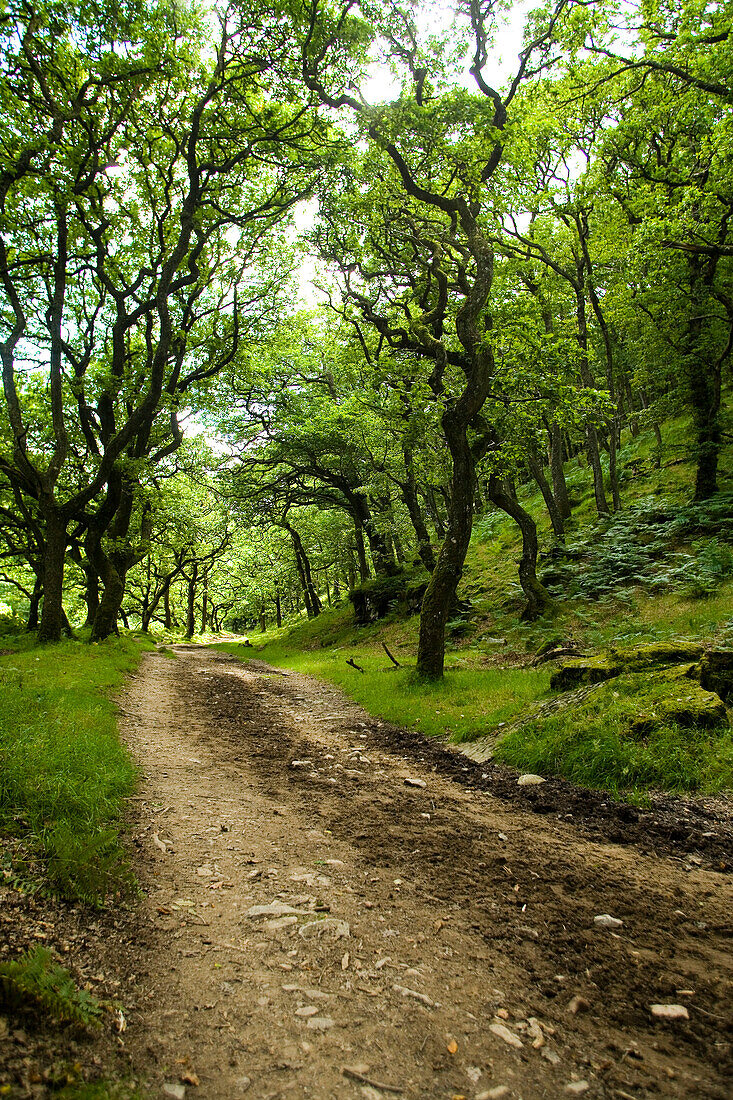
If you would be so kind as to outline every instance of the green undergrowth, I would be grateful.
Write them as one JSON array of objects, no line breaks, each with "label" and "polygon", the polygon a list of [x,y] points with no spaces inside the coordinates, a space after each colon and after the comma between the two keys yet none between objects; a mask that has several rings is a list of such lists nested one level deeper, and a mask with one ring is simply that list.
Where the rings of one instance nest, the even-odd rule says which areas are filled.
[{"label": "green undergrowth", "polygon": [[6,837],[6,870],[11,875],[36,883],[67,899],[100,905],[108,894],[130,886],[130,876],[116,829],[125,797],[132,792],[137,777],[133,762],[117,737],[114,704],[111,697],[126,675],[136,667],[144,642],[129,635],[94,645],[72,640],[45,647],[34,646],[27,638],[16,640],[15,651],[0,657],[0,833]]},{"label": "green undergrowth", "polygon": [[[371,714],[403,726],[418,729],[427,735],[447,737],[454,742],[471,740],[489,733],[500,723],[509,721],[528,704],[543,696],[548,690],[550,672],[546,669],[478,669],[448,665],[443,681],[436,684],[418,679],[411,668],[393,668],[383,650],[364,644],[336,650],[303,650],[298,647],[298,637],[291,635],[290,639],[274,640],[257,652],[256,656],[276,666],[291,669],[328,681],[341,689]],[[255,655],[251,648],[223,642],[218,647],[245,660]],[[364,669],[363,673],[348,665],[349,658]]]},{"label": "green undergrowth", "polygon": [[583,703],[543,718],[532,720],[507,734],[497,745],[494,759],[519,769],[547,776],[560,775],[578,784],[641,798],[650,788],[678,792],[712,793],[733,789],[733,731],[729,728],[704,729],[667,722],[645,733],[637,731],[640,708],[648,707],[654,700],[653,688],[645,676],[628,676],[614,679],[596,688]]},{"label": "green undergrowth", "polygon": [[[521,542],[515,523],[496,511],[488,511],[476,519],[460,594],[471,599],[473,631],[463,632],[479,644],[483,633],[505,637],[510,648],[531,650],[554,632],[590,646],[629,634],[654,637],[699,630],[711,636],[728,619],[733,632],[733,477],[733,447],[726,445],[721,456],[720,492],[707,502],[691,503],[695,461],[680,441],[690,439],[691,427],[687,419],[679,416],[663,425],[664,450],[658,466],[654,435],[646,430],[633,439],[626,434],[618,457],[622,507],[619,514],[600,520],[596,512],[589,470],[582,455],[566,463],[565,472],[573,510],[563,547],[553,535],[540,493],[531,485],[518,488],[521,502],[537,521],[540,550],[538,572],[557,604],[552,619],[529,628],[517,621],[524,601],[516,578]],[[665,616],[655,613],[655,604],[664,604]]]},{"label": "green undergrowth", "polygon": [[99,1025],[105,1005],[84,989],[79,988],[68,971],[56,962],[48,949],[37,946],[14,960],[0,963],[0,1003],[3,1007],[28,1009],[32,1007],[59,1022],[75,1024],[81,1026]]}]

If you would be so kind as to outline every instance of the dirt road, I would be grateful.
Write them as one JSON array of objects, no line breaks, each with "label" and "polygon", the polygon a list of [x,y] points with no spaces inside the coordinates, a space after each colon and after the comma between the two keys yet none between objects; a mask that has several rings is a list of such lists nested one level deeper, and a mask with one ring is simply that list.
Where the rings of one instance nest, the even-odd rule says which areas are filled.
[{"label": "dirt road", "polygon": [[[591,841],[570,821],[537,814],[442,776],[435,766],[389,750],[390,729],[326,686],[199,647],[176,647],[174,657],[150,653],[120,700],[123,734],[144,771],[140,795],[132,804],[131,834],[139,849],[138,870],[146,895],[136,916],[118,918],[105,943],[107,966],[118,974],[129,1025],[121,1038],[136,1076],[152,1085],[152,1094],[207,1098],[454,1098],[654,1097],[719,1098],[730,1096],[731,877],[622,846]],[[690,1019],[667,1021],[652,1017],[651,1004],[683,1004]],[[623,924],[601,928],[593,918],[607,913]]]}]

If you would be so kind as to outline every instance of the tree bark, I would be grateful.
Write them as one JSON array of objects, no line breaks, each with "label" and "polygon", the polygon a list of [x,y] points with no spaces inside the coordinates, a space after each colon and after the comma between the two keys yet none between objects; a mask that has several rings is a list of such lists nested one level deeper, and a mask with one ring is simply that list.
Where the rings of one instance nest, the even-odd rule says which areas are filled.
[{"label": "tree bark", "polygon": [[721,361],[710,363],[710,353],[703,341],[704,323],[703,319],[709,299],[709,291],[715,272],[715,264],[695,257],[690,261],[691,317],[688,323],[684,362],[696,434],[696,467],[694,497],[695,502],[704,501],[718,491],[717,477],[721,435],[719,418],[721,391]]},{"label": "tree bark", "polygon": [[87,561],[84,568],[85,578],[85,587],[84,600],[87,609],[85,626],[91,627],[93,623],[99,607],[100,600],[99,581],[99,577],[96,570],[91,562]]},{"label": "tree bark", "polygon": [[[145,556],[150,530],[150,509],[144,505],[140,518],[140,546],[135,547],[130,538],[130,527],[135,503],[136,487],[132,481],[118,472],[108,483],[107,494],[94,519],[89,525],[85,545],[90,563],[102,580],[104,588],[92,625],[91,641],[102,640],[117,631],[117,621],[124,597],[127,574],[132,566]],[[112,548],[107,551],[103,545],[104,536],[109,536]]]},{"label": "tree bark", "polygon": [[418,554],[427,571],[433,573],[435,566],[435,556],[418,498],[412,450],[403,444],[403,453],[406,476],[404,481],[400,485],[401,497],[407,511],[416,536]]},{"label": "tree bark", "polygon": [[441,541],[445,538],[446,530],[435,496],[435,489],[431,486],[427,486],[425,492],[425,499],[431,520],[435,529],[437,538]]},{"label": "tree bark", "polygon": [[562,434],[561,430],[557,422],[553,420],[548,427],[548,455],[553,487],[553,494],[561,517],[563,521],[570,518],[572,513],[564,472]]},{"label": "tree bark", "polygon": [[376,576],[392,575],[398,570],[393,551],[390,546],[388,536],[377,529],[370,515],[363,523],[363,528],[368,541]]},{"label": "tree bark", "polygon": [[208,572],[205,572],[203,579],[202,597],[201,620],[201,633],[204,634],[207,628],[208,622]]},{"label": "tree bark", "polygon": [[195,599],[198,576],[198,564],[194,561],[191,566],[191,572],[188,578],[187,591],[187,612],[185,637],[190,640],[195,632]]},{"label": "tree bark", "polygon": [[621,382],[625,392],[625,402],[627,410],[627,422],[630,434],[632,438],[636,438],[639,434],[640,430],[636,416],[634,415],[636,403],[634,399],[634,395],[628,375],[623,370]]},{"label": "tree bark", "polygon": [[40,603],[43,592],[42,584],[40,578],[36,577],[33,590],[29,599],[29,610],[26,630],[30,633],[37,631],[39,627],[39,617]]},{"label": "tree bark", "polygon": [[394,554],[398,567],[404,567],[406,559],[402,541],[395,527],[392,532],[392,541]]},{"label": "tree bark", "polygon": [[102,576],[104,586],[92,627],[91,641],[97,641],[105,639],[116,631],[118,616],[124,596],[126,575],[125,571],[120,572],[111,558],[105,554]]},{"label": "tree bark", "polygon": [[552,601],[549,595],[536,576],[536,568],[538,549],[536,526],[532,518],[513,496],[507,493],[496,475],[490,475],[488,492],[493,503],[513,519],[519,527],[522,537],[522,554],[519,565],[519,581],[527,601],[527,604],[521,616],[524,621],[533,621],[552,607]]},{"label": "tree bark", "polygon": [[296,567],[303,592],[308,619],[316,617],[322,612],[322,606],[313,581],[310,563],[298,531],[283,518],[282,525],[289,533],[293,544]]},{"label": "tree bark", "polygon": [[353,590],[356,585],[356,571],[354,561],[356,547],[349,547],[348,550],[346,565],[347,581],[348,589]]},{"label": "tree bark", "polygon": [[565,534],[563,520],[558,506],[545,476],[540,462],[535,453],[530,453],[527,459],[530,471],[540,490],[546,505],[554,533],[560,541],[564,541]]},{"label": "tree bark", "polygon": [[355,519],[355,540],[360,582],[363,583],[370,579],[371,574],[366,555],[363,526],[359,519]]},{"label": "tree bark", "polygon": [[652,429],[654,433],[656,444],[654,455],[654,465],[656,469],[660,469],[662,460],[663,448],[663,440],[660,425],[655,419],[652,423]]},{"label": "tree bark", "polygon": [[[599,515],[609,515],[610,511],[605,494],[604,480],[599,451],[597,430],[593,424],[589,422],[585,425],[586,451],[592,474],[596,507]],[[595,384],[588,361],[588,335],[584,285],[580,283],[575,286],[576,300],[576,309],[578,332],[577,338],[580,351],[580,372],[583,385],[594,389]]]},{"label": "tree bark", "polygon": [[587,218],[577,218],[576,222],[588,274],[587,288],[588,296],[602,336],[606,365],[606,379],[609,395],[614,403],[614,411],[609,428],[609,483],[611,488],[614,510],[618,511],[621,506],[617,470],[617,444],[620,429],[622,404],[617,396],[614,374],[613,344],[609,328],[593,283],[593,267],[588,246],[588,229]]},{"label": "tree bark", "polygon": [[617,473],[617,450],[620,431],[620,421],[617,412],[612,418],[606,421],[605,431],[596,430],[596,437],[598,441],[599,451],[605,451],[609,457],[609,464],[608,483],[611,490],[614,512],[620,509],[620,497]]},{"label": "tree bark", "polygon": [[446,536],[441,546],[435,566],[422,603],[418,646],[417,673],[429,679],[440,679],[444,672],[445,629],[450,611],[454,603],[458,584],[461,578],[472,529],[473,511],[474,463],[465,427],[449,409],[443,416],[443,426],[453,464],[452,484]]},{"label": "tree bark", "polygon": [[51,643],[60,641],[64,625],[63,604],[63,585],[66,547],[67,540],[66,523],[52,502],[46,502],[42,507],[45,523],[45,541],[43,551],[42,573],[43,577],[43,601],[41,619],[38,634],[38,641],[42,643]]}]

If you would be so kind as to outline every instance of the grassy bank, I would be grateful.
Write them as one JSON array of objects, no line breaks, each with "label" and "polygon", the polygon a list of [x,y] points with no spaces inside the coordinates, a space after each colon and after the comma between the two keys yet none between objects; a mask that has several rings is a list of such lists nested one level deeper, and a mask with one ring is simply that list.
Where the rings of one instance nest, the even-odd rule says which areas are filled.
[{"label": "grassy bank", "polygon": [[686,727],[669,721],[643,734],[635,732],[635,721],[641,708],[648,708],[650,696],[641,676],[619,678],[601,686],[584,702],[553,715],[534,720],[509,733],[498,742],[495,758],[502,763],[542,775],[560,775],[582,786],[605,789],[615,794],[640,799],[650,790],[664,790],[679,793],[711,794],[733,790],[733,731],[729,728]]},{"label": "grassy bank", "polygon": [[29,639],[3,641],[6,650],[0,658],[0,833],[7,839],[5,858],[13,875],[40,882],[62,897],[99,904],[110,891],[122,887],[127,879],[124,857],[116,834],[124,797],[133,790],[136,774],[131,758],[118,740],[112,696],[126,675],[136,667],[144,644],[129,636],[92,646],[74,640],[47,647],[33,646]]}]

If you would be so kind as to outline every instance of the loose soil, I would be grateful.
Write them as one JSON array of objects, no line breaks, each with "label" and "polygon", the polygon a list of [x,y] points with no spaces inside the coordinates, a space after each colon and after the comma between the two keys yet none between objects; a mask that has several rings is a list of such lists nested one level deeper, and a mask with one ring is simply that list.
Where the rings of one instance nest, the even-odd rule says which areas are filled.
[{"label": "loose soil", "polygon": [[[127,1030],[91,1039],[11,1020],[4,1066],[10,1097],[48,1094],[48,1064],[78,1061],[83,1073],[132,1078],[151,1094],[217,1100],[295,1098],[501,1098],[726,1098],[731,1085],[731,902],[729,813],[723,803],[695,804],[661,800],[642,812],[559,783],[517,788],[516,777],[376,720],[327,685],[253,661],[246,664],[204,647],[180,647],[170,656],[150,653],[120,699],[122,733],[143,769],[139,793],[130,803],[128,828],[143,896],[139,904],[94,915],[26,900],[6,885],[3,924],[18,941],[39,938],[55,945],[81,980],[122,1004]],[[690,1019],[664,1022],[651,1016],[651,1004],[684,1004]],[[606,913],[624,922],[615,929],[600,928],[593,919]]]}]

